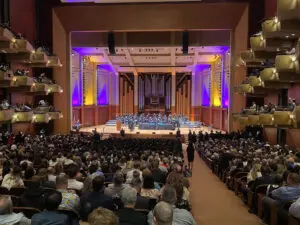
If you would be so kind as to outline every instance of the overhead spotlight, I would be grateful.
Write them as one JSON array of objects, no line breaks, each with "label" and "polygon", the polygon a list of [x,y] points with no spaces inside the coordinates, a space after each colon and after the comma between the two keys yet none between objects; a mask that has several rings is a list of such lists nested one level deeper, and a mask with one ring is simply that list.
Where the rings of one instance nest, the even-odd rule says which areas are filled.
[{"label": "overhead spotlight", "polygon": [[276,25],[279,21],[278,18],[279,17],[274,17],[274,21]]},{"label": "overhead spotlight", "polygon": [[295,36],[294,32],[292,35],[291,33],[291,36]]},{"label": "overhead spotlight", "polygon": [[289,38],[289,35],[284,36],[287,38]]}]

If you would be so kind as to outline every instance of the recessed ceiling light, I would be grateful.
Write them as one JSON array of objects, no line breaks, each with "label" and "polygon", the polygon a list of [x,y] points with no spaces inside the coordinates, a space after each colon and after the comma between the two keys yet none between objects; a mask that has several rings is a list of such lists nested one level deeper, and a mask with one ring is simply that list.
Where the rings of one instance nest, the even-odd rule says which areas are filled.
[{"label": "recessed ceiling light", "polygon": [[295,36],[294,32],[293,34],[290,35]]},{"label": "recessed ceiling light", "polygon": [[289,38],[289,35],[284,36],[287,38]]}]

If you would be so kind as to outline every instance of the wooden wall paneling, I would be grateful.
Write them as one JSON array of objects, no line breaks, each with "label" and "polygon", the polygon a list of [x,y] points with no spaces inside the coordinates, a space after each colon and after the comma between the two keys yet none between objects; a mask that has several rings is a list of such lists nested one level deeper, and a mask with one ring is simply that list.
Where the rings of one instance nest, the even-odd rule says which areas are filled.
[{"label": "wooden wall paneling", "polygon": [[245,98],[243,95],[235,94],[233,93],[234,87],[240,85],[243,80],[245,79],[246,75],[246,69],[243,67],[236,67],[235,63],[237,55],[242,51],[247,50],[248,46],[248,31],[249,11],[247,7],[244,11],[240,19],[235,28],[231,34],[231,55],[232,53],[231,68],[230,88],[229,117],[229,131],[234,131],[238,130],[242,128],[239,123],[234,123],[232,119],[232,113],[242,112],[240,111],[245,107]]},{"label": "wooden wall paneling", "polygon": [[54,107],[58,109],[62,112],[63,116],[60,120],[54,120],[54,132],[64,134],[69,132],[71,128],[71,119],[72,121],[71,112],[72,107],[71,100],[71,90],[70,86],[71,80],[71,73],[70,61],[71,50],[70,35],[64,28],[60,21],[55,12],[53,12],[53,51],[59,56],[60,60],[64,67],[53,69],[53,79],[62,87],[64,91],[59,95],[54,95]]}]

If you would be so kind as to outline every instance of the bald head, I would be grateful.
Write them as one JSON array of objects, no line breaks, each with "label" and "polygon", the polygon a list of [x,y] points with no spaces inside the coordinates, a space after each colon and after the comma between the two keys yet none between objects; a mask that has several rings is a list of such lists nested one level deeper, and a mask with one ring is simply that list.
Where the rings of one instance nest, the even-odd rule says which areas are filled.
[{"label": "bald head", "polygon": [[171,205],[163,201],[160,201],[155,207],[153,211],[154,221],[155,224],[158,225],[172,225],[173,217],[173,209]]}]

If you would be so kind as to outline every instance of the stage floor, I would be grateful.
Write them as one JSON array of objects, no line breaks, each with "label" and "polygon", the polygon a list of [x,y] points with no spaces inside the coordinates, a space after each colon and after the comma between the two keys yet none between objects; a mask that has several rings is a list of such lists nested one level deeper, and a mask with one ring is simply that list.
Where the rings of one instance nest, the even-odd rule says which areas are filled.
[{"label": "stage floor", "polygon": [[[121,131],[117,131],[115,126],[99,125],[98,126],[94,126],[86,127],[80,129],[81,132],[91,132],[96,128],[99,133],[106,134],[119,134],[120,132]],[[141,134],[152,134],[153,132],[158,135],[166,135],[170,133],[171,132],[173,132],[173,134],[176,134],[177,129],[175,130],[141,130],[137,128],[136,128],[132,131],[129,130],[128,127],[123,127],[123,128],[127,134],[136,134],[136,132],[139,132]],[[189,131],[190,130],[195,131],[197,134],[201,129],[201,131],[206,132],[210,132],[211,130],[216,131],[221,131],[217,129],[212,129],[208,127],[203,126],[200,128],[180,128],[180,131],[182,135],[188,135]]]}]

